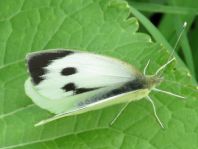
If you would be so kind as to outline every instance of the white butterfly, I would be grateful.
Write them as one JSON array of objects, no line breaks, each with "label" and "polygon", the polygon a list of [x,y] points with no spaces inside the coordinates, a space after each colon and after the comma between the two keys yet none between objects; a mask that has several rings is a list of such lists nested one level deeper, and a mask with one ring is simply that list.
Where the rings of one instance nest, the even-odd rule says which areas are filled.
[{"label": "white butterfly", "polygon": [[37,52],[27,55],[27,60],[30,77],[25,81],[25,92],[33,101],[38,106],[51,112],[57,114],[53,117],[42,121],[36,124],[36,126],[41,125],[66,116],[74,115],[120,103],[126,103],[117,115],[112,121],[112,125],[118,117],[131,101],[139,100],[145,97],[150,101],[153,107],[154,113],[157,120],[162,127],[164,126],[157,115],[154,103],[149,96],[150,91],[155,91],[164,93],[181,98],[185,98],[184,97],[165,91],[155,88],[163,80],[160,73],[169,64],[175,59],[169,59],[166,64],[165,64],[158,69],[154,75],[146,75],[146,70],[150,62],[148,62],[144,70],[143,74],[134,67],[119,60],[104,56],[86,52],[62,49],[54,49],[41,52]]},{"label": "white butterfly", "polygon": [[[27,59],[29,71],[31,77],[25,82],[25,89],[26,93],[33,101],[37,105],[57,115],[49,119],[40,122],[36,125],[40,125],[59,118],[71,115],[75,115],[81,113],[101,108],[120,103],[126,103],[123,109],[132,101],[139,100],[146,96],[153,105],[153,103],[150,97],[148,96],[151,90],[162,91],[154,87],[161,82],[162,78],[157,75],[147,76],[141,73],[133,67],[121,61],[108,57],[84,52],[60,49],[41,52],[32,53],[26,57]],[[173,60],[172,59],[158,70],[158,72]],[[162,127],[163,126],[156,114],[155,109],[154,110],[155,114]],[[171,93],[163,91],[166,93],[171,94]],[[179,95],[174,95],[179,97]]]}]

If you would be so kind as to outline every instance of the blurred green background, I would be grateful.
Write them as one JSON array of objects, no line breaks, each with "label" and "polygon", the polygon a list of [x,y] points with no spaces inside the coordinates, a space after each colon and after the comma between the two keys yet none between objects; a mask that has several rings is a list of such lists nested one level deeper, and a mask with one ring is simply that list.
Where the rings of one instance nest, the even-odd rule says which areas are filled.
[{"label": "blurred green background", "polygon": [[[180,43],[176,50],[177,54],[188,68],[196,83],[198,79],[198,22],[198,17],[197,19],[198,11],[198,1],[196,0],[135,0],[137,1],[132,0],[128,0],[129,5],[137,9],[147,17],[164,36],[171,46],[174,47],[175,44],[179,34],[181,31],[182,25],[184,21],[187,21],[188,25],[185,32],[182,36]],[[154,37],[158,38],[156,32],[152,30],[147,22],[140,16],[138,17],[139,21],[145,26],[140,26],[140,30],[142,31],[146,31]],[[153,39],[156,40],[158,39]]]},{"label": "blurred green background", "polygon": [[[197,28],[198,0],[165,0],[167,1],[153,0],[130,1],[122,0],[0,0],[0,149],[10,148],[25,149],[63,149],[67,148],[84,149],[152,149],[198,149],[198,102],[197,100],[198,94],[196,86],[192,85],[191,80],[186,69],[187,66],[196,85],[197,84],[198,76],[198,70],[197,33]],[[119,118],[113,126],[108,125],[120,110],[122,105],[118,105],[94,111],[71,117],[61,119],[40,127],[34,127],[34,124],[53,115],[34,104],[24,91],[24,82],[28,76],[27,69],[24,58],[27,53],[44,49],[59,48],[67,48],[85,50],[111,56],[125,61],[143,70],[146,63],[150,58],[154,66],[148,68],[148,72],[155,72],[166,60],[172,50],[180,32],[184,21],[188,21],[188,25],[176,50],[177,61],[169,67],[168,71],[163,75],[169,79],[169,83],[162,83],[159,88],[170,91],[186,97],[185,101],[178,100],[173,97],[162,94],[152,93],[151,95],[156,104],[158,114],[163,121],[167,129],[161,129],[155,120],[151,105],[145,100],[141,100],[136,102],[132,102]],[[150,42],[150,38],[144,32],[148,33],[154,42]],[[185,69],[181,64],[186,65]],[[178,69],[171,69],[176,66]],[[138,24],[141,26],[139,31]]]}]

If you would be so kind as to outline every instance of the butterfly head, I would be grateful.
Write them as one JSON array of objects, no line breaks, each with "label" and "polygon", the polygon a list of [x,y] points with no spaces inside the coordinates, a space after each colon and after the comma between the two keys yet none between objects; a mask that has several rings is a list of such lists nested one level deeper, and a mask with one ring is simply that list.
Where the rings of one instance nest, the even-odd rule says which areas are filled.
[{"label": "butterfly head", "polygon": [[158,75],[149,75],[147,76],[146,77],[146,87],[150,89],[152,89],[156,87],[158,85],[163,81],[163,77],[162,77]]}]

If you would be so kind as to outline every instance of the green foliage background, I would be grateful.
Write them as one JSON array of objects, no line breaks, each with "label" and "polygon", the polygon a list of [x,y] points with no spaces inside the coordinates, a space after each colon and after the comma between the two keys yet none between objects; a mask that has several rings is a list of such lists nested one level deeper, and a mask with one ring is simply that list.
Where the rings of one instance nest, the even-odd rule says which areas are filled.
[{"label": "green foliage background", "polygon": [[[145,148],[154,149],[158,148],[163,149],[184,149],[188,148],[195,149],[198,147],[198,100],[198,92],[196,87],[197,65],[197,60],[198,56],[196,39],[197,35],[197,20],[196,16],[198,12],[194,1],[166,1],[167,6],[162,3],[157,4],[153,1],[145,3],[119,0],[14,0],[0,0],[0,148],[15,148],[20,149],[41,148],[60,149],[58,148],[85,149],[89,148],[98,149],[137,149]],[[61,119],[40,127],[33,127],[34,123],[53,115],[48,112],[37,107],[24,93],[24,81],[28,76],[24,58],[28,52],[54,48],[63,48],[78,49],[115,57],[134,65],[142,71],[147,61],[151,58],[151,64],[148,69],[148,73],[152,74],[166,61],[169,56],[172,49],[169,43],[174,44],[181,26],[184,19],[189,23],[188,33],[185,33],[182,39],[181,46],[178,50],[177,61],[169,66],[164,75],[166,81],[161,84],[160,88],[185,96],[186,100],[182,101],[170,96],[154,93],[150,93],[156,104],[158,113],[166,127],[164,130],[159,127],[153,115],[151,105],[145,100],[131,103],[112,127],[108,125],[122,106],[120,105],[115,106],[71,117]],[[154,11],[164,13],[157,30],[145,16],[150,17]],[[141,32],[148,32],[151,36],[151,39],[147,34],[138,32],[138,21],[141,22]]]}]

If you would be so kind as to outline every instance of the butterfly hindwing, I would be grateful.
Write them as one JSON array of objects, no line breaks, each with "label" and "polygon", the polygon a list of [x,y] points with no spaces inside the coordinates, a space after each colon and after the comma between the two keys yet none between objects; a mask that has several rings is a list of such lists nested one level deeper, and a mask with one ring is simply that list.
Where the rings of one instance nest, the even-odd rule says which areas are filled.
[{"label": "butterfly hindwing", "polygon": [[[73,110],[74,111],[78,111],[78,112],[83,111],[91,110],[93,108],[97,109],[100,107],[105,107],[109,105],[117,104],[119,103],[126,102],[126,100],[135,100],[139,99],[139,96],[143,95],[144,97],[144,94],[139,95],[138,93],[139,91],[144,89],[145,90],[143,86],[141,85],[144,83],[137,81],[133,81],[125,83],[119,83],[113,86],[111,86],[105,87],[81,94],[76,94],[78,95],[71,96],[57,100],[49,100],[48,98],[44,97],[37,93],[37,91],[34,87],[30,80],[31,79],[28,79],[25,84],[26,93],[30,96],[37,105],[47,110],[57,114],[65,112],[67,113],[68,111],[71,115]],[[128,95],[129,92],[131,96],[124,100],[121,98],[117,99],[113,99],[117,97],[121,97],[124,95]],[[87,106],[87,109],[83,109],[86,108]],[[81,109],[80,111],[77,110]]]},{"label": "butterfly hindwing", "polygon": [[140,90],[136,90],[124,93],[114,96],[100,100],[97,101],[92,103],[85,104],[84,106],[80,106],[75,108],[71,110],[66,111],[58,114],[52,117],[41,121],[34,126],[37,126],[42,125],[55,120],[65,117],[79,114],[84,113],[88,111],[96,110],[99,109],[112,105],[120,103],[123,103],[135,100],[138,100],[148,95],[149,94],[149,90],[147,89],[138,89]]}]

